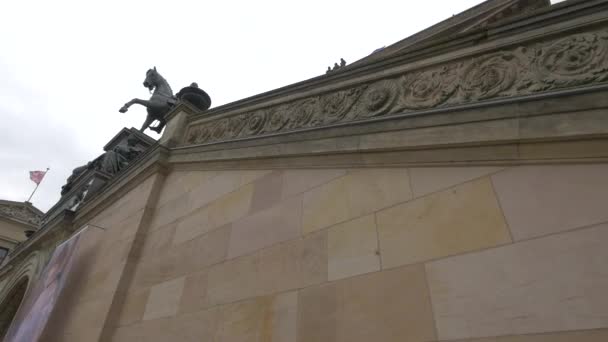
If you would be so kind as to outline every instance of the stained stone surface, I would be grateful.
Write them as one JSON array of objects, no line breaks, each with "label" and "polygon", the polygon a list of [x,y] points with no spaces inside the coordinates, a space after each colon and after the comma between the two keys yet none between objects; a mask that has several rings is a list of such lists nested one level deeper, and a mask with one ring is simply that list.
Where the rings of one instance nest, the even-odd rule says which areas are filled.
[{"label": "stained stone surface", "polygon": [[328,232],[328,275],[330,281],[380,270],[380,253],[378,243],[378,237],[374,215],[369,215],[364,217],[333,226]]},{"label": "stained stone surface", "polygon": [[521,240],[600,223],[608,221],[608,212],[604,203],[608,203],[608,183],[605,178],[608,173],[608,165],[603,164],[524,166],[503,171],[492,176],[495,188],[506,218],[515,240]]},{"label": "stained stone surface", "polygon": [[377,220],[383,267],[387,268],[414,263],[495,246],[512,242],[489,179],[483,178],[436,193],[378,212]]},{"label": "stained stone surface", "polygon": [[300,313],[298,325],[299,341],[365,342],[370,341],[433,341],[435,337],[431,307],[426,286],[424,268],[420,265],[380,272],[342,280],[319,286],[310,287],[300,292],[299,301]]},{"label": "stained stone surface", "polygon": [[412,197],[407,169],[365,169],[352,171],[342,177],[335,179],[330,182],[313,189],[304,194],[303,213],[303,232],[308,233],[361,216],[368,214],[385,207],[408,200]]},{"label": "stained stone surface", "polygon": [[490,336],[513,335],[572,330],[608,328],[608,298],[605,294],[608,284],[608,272],[604,264],[608,257],[608,249],[604,246],[608,240],[608,226],[604,224],[591,228],[531,240],[507,246],[454,257],[429,263],[426,267],[439,339],[446,340]]},{"label": "stained stone surface", "polygon": [[181,277],[176,279],[161,283],[152,287],[145,308],[143,320],[148,320],[165,317],[173,316],[177,313],[179,305],[179,300],[182,295],[185,279]]}]

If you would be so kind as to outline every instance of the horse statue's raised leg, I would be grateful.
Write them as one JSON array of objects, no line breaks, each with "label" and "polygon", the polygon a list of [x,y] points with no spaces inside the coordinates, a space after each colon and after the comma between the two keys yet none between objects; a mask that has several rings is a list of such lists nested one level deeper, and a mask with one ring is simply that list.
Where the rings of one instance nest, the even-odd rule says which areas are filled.
[{"label": "horse statue's raised leg", "polygon": [[[135,98],[125,104],[118,110],[122,113],[127,112],[130,106],[134,104],[138,104],[146,107],[148,115],[141,129],[142,133],[147,127],[159,133],[160,133],[166,124],[164,117],[171,109],[176,100],[168,83],[155,69],[149,69],[146,73],[146,77],[143,84],[149,91],[153,93],[149,100],[143,100]],[[160,121],[158,125],[154,127],[149,126],[156,120]]]},{"label": "horse statue's raised leg", "polygon": [[143,100],[135,98],[130,101],[126,103],[125,104],[124,106],[119,109],[119,112],[123,113],[127,112],[129,107],[134,104],[138,104],[144,106],[144,107],[148,107],[150,106],[150,102],[146,100]]}]

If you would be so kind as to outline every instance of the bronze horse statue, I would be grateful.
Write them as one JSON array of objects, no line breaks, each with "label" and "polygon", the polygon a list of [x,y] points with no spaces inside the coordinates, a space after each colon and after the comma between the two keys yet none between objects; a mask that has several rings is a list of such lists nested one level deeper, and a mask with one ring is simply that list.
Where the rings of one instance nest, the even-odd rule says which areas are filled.
[{"label": "bronze horse statue", "polygon": [[[143,83],[144,87],[148,88],[152,95],[149,100],[143,100],[135,98],[125,104],[118,112],[125,113],[131,105],[138,104],[146,107],[148,113],[145,121],[140,130],[142,132],[147,128],[160,133],[166,124],[165,115],[176,102],[176,98],[174,96],[171,88],[167,81],[157,72],[156,67],[146,72],[146,77]],[[159,121],[158,126],[150,126],[155,120]]]}]

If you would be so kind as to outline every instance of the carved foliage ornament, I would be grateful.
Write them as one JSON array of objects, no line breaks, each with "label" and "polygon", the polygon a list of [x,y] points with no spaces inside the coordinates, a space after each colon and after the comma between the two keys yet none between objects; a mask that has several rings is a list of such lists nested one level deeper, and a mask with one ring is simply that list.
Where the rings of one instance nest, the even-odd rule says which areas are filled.
[{"label": "carved foliage ornament", "polygon": [[200,123],[192,123],[186,134],[186,143],[195,144],[215,142],[325,126],[333,124],[363,120],[367,118],[458,105],[501,97],[526,95],[538,92],[608,81],[608,31],[577,34],[553,41],[491,53],[407,73],[399,76],[271,107]]}]

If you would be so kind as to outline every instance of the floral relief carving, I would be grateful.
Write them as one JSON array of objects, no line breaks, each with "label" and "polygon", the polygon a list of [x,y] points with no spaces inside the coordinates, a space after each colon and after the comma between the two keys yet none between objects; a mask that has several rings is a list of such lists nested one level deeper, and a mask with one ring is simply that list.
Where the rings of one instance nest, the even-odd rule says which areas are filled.
[{"label": "floral relief carving", "polygon": [[437,68],[405,75],[402,79],[402,85],[404,92],[401,103],[401,107],[408,109],[425,109],[435,107],[447,101],[454,93],[457,88],[457,83],[455,82],[457,75],[457,70],[461,67],[458,63]]},{"label": "floral relief carving", "polygon": [[355,120],[356,119],[362,119],[362,118],[379,116],[387,114],[393,107],[399,95],[399,88],[396,81],[391,79],[392,80],[384,80],[376,82],[367,87],[363,93],[361,99],[353,110]]},{"label": "floral relief carving", "polygon": [[545,84],[544,89],[550,89],[554,87],[566,87],[589,83],[597,80],[602,81],[606,80],[608,44],[608,32],[602,32],[598,33],[586,33],[572,36],[559,40],[544,49],[539,49],[536,57],[536,66],[540,77]]},{"label": "floral relief carving", "polygon": [[280,131],[288,125],[290,121],[290,117],[285,114],[285,105],[280,107],[272,110],[268,112],[269,119],[267,123],[266,131],[271,132],[275,132]]},{"label": "floral relief carving", "polygon": [[547,42],[542,42],[455,61],[421,70],[412,71],[368,84],[336,91],[250,112],[198,123],[191,123],[185,138],[186,144],[195,144],[224,141],[237,138],[259,136],[277,132],[286,132],[360,120],[373,117],[458,105],[501,97],[526,95],[538,92],[608,81],[608,31],[581,33]]},{"label": "floral relief carving", "polygon": [[481,100],[496,97],[511,89],[515,83],[518,73],[521,68],[520,57],[515,53],[508,52],[504,53],[497,53],[486,56],[482,56],[475,59],[468,66],[463,69],[460,86],[463,92],[463,98],[468,101],[473,100]]},{"label": "floral relief carving", "polygon": [[297,102],[287,107],[286,110],[287,113],[292,113],[291,117],[292,119],[290,129],[296,129],[302,127],[307,127],[311,121],[315,112],[317,111],[318,103],[318,98],[314,97],[314,98],[307,99],[301,102]]},{"label": "floral relief carving", "polygon": [[313,120],[313,122],[316,126],[320,124],[328,124],[341,121],[346,116],[356,100],[360,97],[362,92],[365,87],[357,87],[346,90],[336,92],[321,96],[320,101],[321,107],[319,113]]}]

